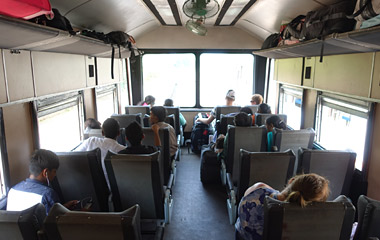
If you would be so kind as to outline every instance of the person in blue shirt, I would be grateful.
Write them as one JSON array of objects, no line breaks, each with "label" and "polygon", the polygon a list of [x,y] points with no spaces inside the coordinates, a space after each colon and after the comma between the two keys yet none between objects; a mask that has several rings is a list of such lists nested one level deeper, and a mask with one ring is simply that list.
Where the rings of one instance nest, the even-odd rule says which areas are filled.
[{"label": "person in blue shirt", "polygon": [[286,129],[286,125],[277,115],[273,115],[266,119],[267,137],[267,151],[270,152],[272,151],[273,143],[274,145],[273,132],[274,128],[282,129],[284,130]]},{"label": "person in blue shirt", "polygon": [[[42,149],[34,151],[29,164],[30,177],[12,187],[7,196],[7,210],[12,211],[22,211],[38,203],[42,203],[45,207],[47,215],[53,205],[60,202],[59,196],[57,194],[50,186],[50,182],[55,178],[57,170],[59,166],[59,159],[57,155],[51,151]],[[66,208],[71,209],[79,202],[76,199],[63,204]]]}]

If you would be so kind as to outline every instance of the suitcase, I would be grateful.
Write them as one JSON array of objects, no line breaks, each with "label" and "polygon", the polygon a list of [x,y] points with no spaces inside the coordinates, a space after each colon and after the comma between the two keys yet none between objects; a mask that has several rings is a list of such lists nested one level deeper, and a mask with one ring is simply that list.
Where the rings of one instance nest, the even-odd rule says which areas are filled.
[{"label": "suitcase", "polygon": [[200,178],[202,183],[205,184],[220,184],[221,182],[220,171],[221,165],[216,152],[215,152],[208,146],[203,146],[202,149],[201,155],[200,174]]},{"label": "suitcase", "polygon": [[51,19],[54,17],[49,0],[1,0],[0,9],[0,14],[5,15],[16,18],[21,18],[27,20],[42,15],[49,15]]},{"label": "suitcase", "polygon": [[190,140],[191,138],[191,148],[192,152],[199,154],[201,151],[203,145],[208,145],[209,141],[209,135],[212,135],[214,131],[213,130],[209,125],[201,123],[195,121],[200,117],[205,117],[204,115],[198,114],[194,119],[194,124],[192,130]]}]

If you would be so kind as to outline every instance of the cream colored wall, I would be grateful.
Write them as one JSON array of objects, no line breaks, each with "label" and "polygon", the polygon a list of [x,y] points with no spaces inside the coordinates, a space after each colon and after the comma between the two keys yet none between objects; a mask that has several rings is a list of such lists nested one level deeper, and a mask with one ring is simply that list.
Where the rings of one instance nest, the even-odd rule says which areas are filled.
[{"label": "cream colored wall", "polygon": [[141,36],[136,39],[137,46],[140,48],[167,49],[257,49],[261,48],[262,41],[254,37],[243,30],[233,27],[217,27],[219,28],[208,27],[208,31],[207,35],[203,37],[192,33],[184,27],[166,27],[162,26]]},{"label": "cream colored wall", "polygon": [[375,199],[380,200],[380,178],[379,174],[380,164],[380,148],[378,147],[380,144],[380,105],[376,105],[374,125],[372,132],[373,132],[372,141],[372,148],[369,156],[370,156],[368,176],[368,196]]},{"label": "cream colored wall", "polygon": [[303,104],[304,108],[304,117],[303,128],[314,128],[315,110],[316,103],[317,97],[317,91],[307,89],[304,93],[304,100]]}]

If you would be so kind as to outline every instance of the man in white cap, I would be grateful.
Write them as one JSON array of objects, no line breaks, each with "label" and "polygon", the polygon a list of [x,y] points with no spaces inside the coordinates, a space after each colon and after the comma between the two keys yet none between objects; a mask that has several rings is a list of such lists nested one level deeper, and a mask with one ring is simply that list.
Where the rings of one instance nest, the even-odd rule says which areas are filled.
[{"label": "man in white cap", "polygon": [[[210,113],[210,116],[207,118],[198,118],[197,121],[206,124],[210,124],[216,117],[216,107],[214,107]],[[235,101],[235,91],[231,89],[227,92],[225,99],[226,101],[226,106],[232,106],[234,101]]]}]

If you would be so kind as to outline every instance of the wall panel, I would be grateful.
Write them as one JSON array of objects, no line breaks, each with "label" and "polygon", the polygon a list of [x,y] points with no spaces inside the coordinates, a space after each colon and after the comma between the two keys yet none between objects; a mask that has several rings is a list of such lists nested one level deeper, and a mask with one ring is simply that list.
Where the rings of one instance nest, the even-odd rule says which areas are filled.
[{"label": "wall panel", "polygon": [[276,69],[275,80],[282,82],[293,84],[300,86],[301,84],[302,75],[303,63],[303,59],[301,58],[293,58],[291,59],[282,59],[276,60],[275,65],[276,63]]},{"label": "wall panel", "polygon": [[372,132],[373,132],[372,143],[372,148],[369,155],[370,159],[369,159],[368,182],[368,196],[375,199],[380,200],[380,177],[379,173],[380,165],[380,148],[378,147],[380,144],[380,105],[378,104],[377,104],[375,112],[375,117],[374,124]]},{"label": "wall panel", "polygon": [[305,89],[304,92],[304,97],[303,101],[304,113],[304,121],[302,124],[301,122],[302,128],[315,128],[314,123],[315,116],[315,112],[317,97],[317,91],[309,89]]},{"label": "wall panel", "polygon": [[86,118],[97,118],[97,111],[95,102],[95,89],[86,89],[83,91],[84,97],[84,102]]},{"label": "wall panel", "polygon": [[3,61],[2,52],[4,50],[0,50],[0,103],[6,103],[7,101],[6,85],[5,81],[5,77]]},{"label": "wall panel", "polygon": [[371,98],[380,99],[380,53],[378,52],[375,53],[374,64],[374,68],[372,85],[371,94]]},{"label": "wall panel", "polygon": [[305,61],[304,65],[303,78],[303,86],[312,87],[314,87],[314,77],[316,57],[305,57],[304,61]]},{"label": "wall panel", "polygon": [[96,85],[96,73],[95,62],[95,58],[93,57],[85,57],[86,67],[86,73],[87,87],[97,86]]},{"label": "wall panel", "polygon": [[[98,85],[104,85],[119,82],[120,80],[120,70],[121,60],[119,59],[114,59],[114,79],[112,79],[111,74],[111,59],[109,58],[97,58],[97,65]],[[117,48],[115,51],[117,52]]]}]

